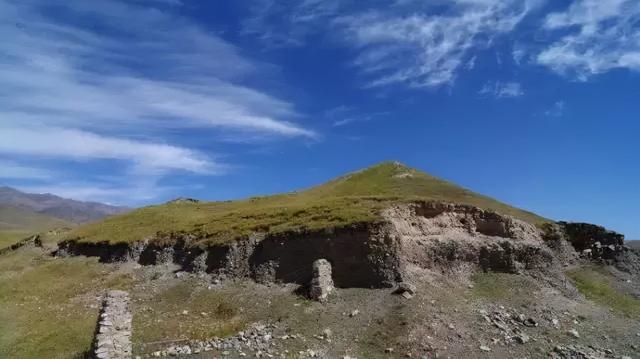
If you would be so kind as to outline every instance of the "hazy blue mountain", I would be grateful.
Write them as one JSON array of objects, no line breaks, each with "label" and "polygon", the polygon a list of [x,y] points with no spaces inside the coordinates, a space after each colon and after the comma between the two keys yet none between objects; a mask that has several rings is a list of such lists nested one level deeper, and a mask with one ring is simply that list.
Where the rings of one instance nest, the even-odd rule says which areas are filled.
[{"label": "hazy blue mountain", "polygon": [[0,204],[4,205],[8,205],[22,209],[27,210],[76,223],[83,223],[130,210],[126,207],[114,206],[96,202],[84,202],[60,197],[49,193],[41,194],[26,193],[13,188],[4,186],[0,188]]}]

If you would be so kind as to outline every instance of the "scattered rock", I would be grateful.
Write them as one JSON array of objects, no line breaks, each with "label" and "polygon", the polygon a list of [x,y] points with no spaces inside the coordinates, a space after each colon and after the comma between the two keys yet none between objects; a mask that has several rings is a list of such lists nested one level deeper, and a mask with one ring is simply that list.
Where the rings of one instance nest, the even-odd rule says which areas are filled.
[{"label": "scattered rock", "polygon": [[579,332],[575,329],[571,329],[567,331],[567,335],[568,334],[573,337],[577,339],[578,338],[580,338],[580,336]]},{"label": "scattered rock", "polygon": [[520,334],[515,336],[514,335],[514,340],[519,343],[522,344],[523,344],[527,343],[530,339],[531,338],[527,335],[523,333]]},{"label": "scattered rock", "polygon": [[[255,357],[265,357],[270,358],[279,355],[276,344],[273,339],[274,338],[273,331],[277,327],[274,325],[267,325],[259,323],[253,323],[247,330],[238,332],[235,336],[223,339],[215,338],[208,340],[198,340],[189,342],[188,344],[171,346],[163,350],[152,353],[151,357],[180,356],[194,354],[216,350],[220,351],[221,355],[228,356],[235,352],[238,356],[243,357],[248,356],[247,352],[255,352]],[[298,335],[287,335],[278,337],[283,340],[301,337]],[[313,350],[305,353],[310,357],[316,357],[317,353]],[[309,355],[313,353],[315,356]]]},{"label": "scattered rock", "polygon": [[518,313],[511,309],[508,309],[503,306],[498,306],[498,307],[490,311],[483,309],[479,310],[478,312],[481,316],[484,323],[494,328],[503,336],[502,340],[494,338],[493,343],[495,344],[499,342],[506,344],[524,344],[532,340],[530,336],[523,331],[524,327],[536,327],[539,325],[536,320],[522,313]]},{"label": "scattered rock", "polygon": [[416,286],[410,283],[406,282],[399,282],[397,288],[392,292],[395,294],[399,294],[406,299],[412,299],[416,292]]},{"label": "scattered rock", "polygon": [[176,198],[167,202],[167,204],[173,204],[192,203],[199,203],[200,201],[196,199],[184,197],[180,197]]},{"label": "scattered rock", "polygon": [[482,345],[478,348],[482,351],[486,352],[490,352],[491,351],[491,347],[490,349],[489,347],[485,345]]},{"label": "scattered rock", "polygon": [[555,358],[569,359],[600,359],[609,357],[609,358],[613,357],[613,351],[609,349],[604,349],[593,346],[586,347],[579,345],[570,345],[566,346],[558,345],[553,349],[553,353]]},{"label": "scattered rock", "polygon": [[404,292],[400,295],[406,299],[410,299],[413,298],[413,294],[412,294],[408,292]]},{"label": "scattered rock", "polygon": [[410,283],[406,282],[400,282],[394,292],[394,293],[398,294],[402,294],[406,292],[407,292],[412,295],[415,295],[416,291],[416,286]]}]

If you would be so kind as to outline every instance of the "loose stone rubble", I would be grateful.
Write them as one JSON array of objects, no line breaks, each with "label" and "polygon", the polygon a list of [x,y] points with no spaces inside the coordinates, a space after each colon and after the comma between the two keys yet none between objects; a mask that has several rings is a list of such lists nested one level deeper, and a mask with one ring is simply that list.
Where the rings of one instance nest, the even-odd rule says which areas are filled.
[{"label": "loose stone rubble", "polygon": [[[160,357],[186,355],[196,354],[206,352],[216,351],[225,356],[235,353],[243,357],[248,356],[259,358],[264,358],[281,357],[284,353],[279,347],[277,341],[282,341],[298,339],[304,339],[300,334],[289,334],[278,336],[274,335],[274,331],[278,327],[273,324],[253,323],[247,330],[239,332],[236,336],[223,339],[217,338],[202,341],[198,340],[189,342],[181,345],[174,345],[162,350],[156,351],[151,354],[152,357]],[[309,357],[315,357],[315,353],[304,353]]]},{"label": "loose stone rubble", "polygon": [[[558,319],[554,318],[543,319],[539,322],[533,318],[519,312],[512,308],[506,308],[502,306],[498,306],[489,310],[481,309],[479,312],[483,322],[502,335],[503,339],[493,338],[494,344],[499,342],[508,345],[520,345],[541,340],[546,341],[546,339],[532,337],[524,331],[527,327],[532,328],[548,322],[552,328],[558,329],[559,325]],[[630,357],[617,355],[613,349],[599,347],[594,345],[567,344],[563,345],[555,345],[552,350],[548,353],[549,357],[555,359],[594,359],[617,358],[626,359]],[[577,330],[573,328],[566,331],[566,335],[573,340],[578,340],[580,336]],[[483,345],[479,347],[481,351],[488,351],[492,349],[487,346]],[[573,321],[574,324],[578,323],[574,318]],[[569,312],[563,314],[569,316]]]},{"label": "loose stone rubble", "polygon": [[[559,345],[554,348],[553,353],[550,354],[551,358],[564,359],[594,359],[613,358],[617,358],[613,350],[609,349],[598,348],[593,346],[588,347],[580,345],[571,345],[563,346]],[[621,358],[629,358],[624,356]]]},{"label": "loose stone rubble", "polygon": [[503,307],[492,311],[480,310],[479,313],[486,322],[499,330],[503,337],[504,343],[513,343],[524,344],[530,341],[530,336],[525,332],[524,328],[529,327],[537,327],[538,323],[536,320],[523,314],[514,312]]},{"label": "loose stone rubble", "polygon": [[313,262],[312,280],[310,287],[310,297],[315,300],[323,302],[327,300],[334,287],[332,276],[332,270],[331,263],[325,259],[319,259]]},{"label": "loose stone rubble", "polygon": [[112,290],[105,295],[94,344],[94,357],[101,359],[130,359],[132,356],[131,335],[132,321],[132,316],[129,309],[129,297],[127,292],[116,290]]},{"label": "loose stone rubble", "polygon": [[416,286],[410,283],[404,282],[399,282],[398,286],[394,292],[395,294],[399,294],[403,296],[403,297],[407,299],[411,299],[416,292]]}]

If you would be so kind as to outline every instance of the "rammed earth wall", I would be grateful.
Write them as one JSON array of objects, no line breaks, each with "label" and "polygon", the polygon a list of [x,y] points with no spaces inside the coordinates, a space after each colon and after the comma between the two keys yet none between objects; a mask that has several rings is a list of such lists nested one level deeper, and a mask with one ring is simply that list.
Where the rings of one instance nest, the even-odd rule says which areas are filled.
[{"label": "rammed earth wall", "polygon": [[[175,234],[129,244],[87,243],[70,240],[59,244],[58,254],[97,256],[103,262],[126,261],[133,260],[143,265],[176,264],[186,271],[205,272],[223,278],[252,278],[260,282],[286,282],[307,285],[312,277],[312,264],[322,257],[331,263],[333,280],[336,287],[388,287],[401,280],[409,267],[425,268],[462,265],[475,267],[484,270],[508,272],[547,268],[551,263],[563,260],[550,243],[550,236],[534,226],[520,220],[470,206],[430,202],[416,202],[390,208],[382,212],[382,220],[376,223],[359,223],[348,226],[311,231],[297,231],[274,234],[259,234],[227,243],[201,247],[199,239],[190,234]],[[579,247],[581,243],[595,243],[595,238],[602,238],[602,245],[621,242],[620,236],[595,226],[556,224],[557,240]]]}]

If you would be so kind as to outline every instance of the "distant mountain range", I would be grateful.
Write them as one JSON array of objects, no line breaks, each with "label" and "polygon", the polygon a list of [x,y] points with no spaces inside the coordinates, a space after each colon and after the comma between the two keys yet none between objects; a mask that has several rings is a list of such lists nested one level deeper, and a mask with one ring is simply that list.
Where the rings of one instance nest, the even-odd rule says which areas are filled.
[{"label": "distant mountain range", "polygon": [[96,202],[84,202],[60,197],[49,193],[41,194],[26,193],[10,187],[0,187],[0,205],[7,206],[3,212],[8,212],[12,208],[47,216],[77,224],[84,223],[127,211],[129,207],[113,206]]}]

